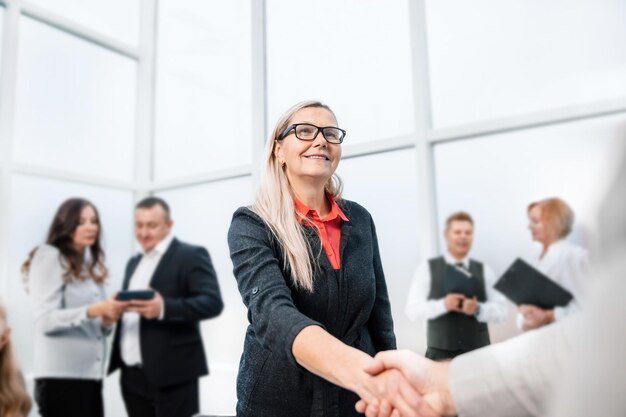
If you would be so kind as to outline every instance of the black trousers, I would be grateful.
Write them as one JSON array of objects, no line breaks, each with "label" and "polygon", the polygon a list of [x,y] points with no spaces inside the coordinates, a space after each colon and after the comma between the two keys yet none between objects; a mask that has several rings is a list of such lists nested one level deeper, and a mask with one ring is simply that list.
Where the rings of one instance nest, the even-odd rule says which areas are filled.
[{"label": "black trousers", "polygon": [[104,410],[102,392],[102,381],[98,380],[71,379],[59,378],[42,378],[35,380],[35,400],[38,406],[41,417],[104,417]]},{"label": "black trousers", "polygon": [[461,349],[452,351],[451,350],[437,349],[439,348],[428,347],[425,356],[429,359],[436,361],[441,361],[450,360],[455,357],[467,351]]},{"label": "black trousers", "polygon": [[123,400],[129,417],[191,417],[199,412],[199,391],[198,378],[183,383],[164,387],[156,387],[148,381],[142,369],[138,367],[129,367],[123,366],[121,370],[120,382]]}]

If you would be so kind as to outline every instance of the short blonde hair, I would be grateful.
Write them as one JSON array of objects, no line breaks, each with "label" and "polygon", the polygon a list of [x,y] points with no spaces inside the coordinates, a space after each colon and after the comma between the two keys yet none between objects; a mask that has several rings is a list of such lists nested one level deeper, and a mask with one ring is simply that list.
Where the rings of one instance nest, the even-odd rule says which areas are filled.
[{"label": "short blonde hair", "polygon": [[565,237],[571,233],[575,216],[573,211],[565,201],[557,197],[552,197],[534,202],[528,205],[527,211],[528,213],[535,207],[539,207],[541,210],[541,219],[546,225],[552,236],[560,239]]}]

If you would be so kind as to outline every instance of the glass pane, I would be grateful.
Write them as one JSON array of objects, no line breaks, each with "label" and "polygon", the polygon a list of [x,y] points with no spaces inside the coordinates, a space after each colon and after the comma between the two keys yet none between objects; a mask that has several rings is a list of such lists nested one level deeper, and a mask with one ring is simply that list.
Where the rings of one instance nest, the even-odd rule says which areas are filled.
[{"label": "glass pane", "polygon": [[1,71],[2,67],[2,63],[3,49],[2,50],[3,43],[4,27],[3,29],[4,19],[4,7],[0,5],[0,77],[2,76],[2,72]]},{"label": "glass pane", "polygon": [[433,121],[435,127],[444,127],[601,100],[626,96],[626,49],[623,41],[626,37],[626,3],[622,0],[574,0],[567,2],[536,2],[524,0],[499,1],[495,0],[427,0],[428,39]]},{"label": "glass pane", "polygon": [[131,180],[133,175],[135,120],[136,62],[28,18],[22,18],[20,30],[14,157],[17,162],[122,180]]},{"label": "glass pane", "polygon": [[202,173],[250,163],[251,159],[251,29],[250,2],[246,0],[211,1],[193,0],[165,0],[159,2],[157,69],[155,179],[165,179]]},{"label": "glass pane", "polygon": [[270,130],[281,114],[292,105],[302,100],[317,99],[326,103],[336,112],[340,126],[348,131],[345,141],[347,145],[411,134],[414,129],[410,37],[407,1],[361,0],[321,0],[313,2],[297,2],[286,0],[267,0],[267,29],[268,101]]},{"label": "glass pane", "polygon": [[418,243],[418,216],[416,156],[414,150],[402,150],[343,160],[339,165],[338,174],[344,181],[344,197],[363,205],[371,214],[376,226],[381,256],[389,292],[398,346],[423,351],[425,346],[425,331],[417,330],[418,324],[410,322],[404,314],[404,308],[411,278],[419,260]]},{"label": "glass pane", "polygon": [[[159,193],[170,204],[175,225],[174,232],[177,237],[184,241],[205,246],[209,251],[217,274],[225,305],[224,310],[218,320],[210,320],[202,322],[202,331],[208,356],[211,360],[211,376],[201,379],[201,410],[204,415],[234,415],[236,400],[236,376],[240,357],[243,347],[244,334],[247,327],[246,311],[233,276],[226,236],[233,214],[238,207],[251,204],[253,198],[252,181],[250,177],[245,177]],[[220,343],[214,343],[218,338]]]},{"label": "glass pane", "polygon": [[439,226],[443,233],[443,220],[451,213],[458,210],[465,210],[471,213],[476,222],[476,232],[473,252],[477,258],[485,260],[499,273],[503,272],[517,256],[525,255],[533,246],[527,226],[526,209],[529,203],[548,197],[557,196],[563,198],[574,210],[576,218],[573,232],[568,239],[586,247],[589,228],[594,220],[589,217],[593,214],[605,180],[607,163],[616,142],[623,139],[626,134],[626,115],[617,115],[602,118],[490,136],[485,138],[443,144],[435,147],[436,180]]},{"label": "glass pane", "polygon": [[109,0],[105,1],[97,0],[31,0],[31,2],[52,12],[102,33],[133,45],[138,45],[140,6],[141,0]]},{"label": "glass pane", "polygon": [[12,180],[10,212],[11,216],[10,229],[1,233],[9,233],[9,280],[6,287],[7,295],[2,297],[7,304],[13,325],[13,338],[24,372],[28,375],[32,370],[32,314],[29,299],[23,287],[20,275],[20,268],[28,253],[36,246],[45,242],[47,231],[56,210],[62,201],[75,195],[89,199],[99,210],[102,223],[103,241],[107,265],[111,271],[106,290],[111,293],[121,288],[126,261],[132,253],[133,244],[132,239],[132,219],[133,195],[129,192],[22,175],[13,175]]}]

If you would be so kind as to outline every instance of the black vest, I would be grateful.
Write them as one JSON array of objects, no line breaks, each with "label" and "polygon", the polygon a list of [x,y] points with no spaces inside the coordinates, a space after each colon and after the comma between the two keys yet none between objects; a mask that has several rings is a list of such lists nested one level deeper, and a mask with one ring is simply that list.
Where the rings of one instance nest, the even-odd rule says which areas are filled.
[{"label": "black vest", "polygon": [[[427,339],[427,347],[453,351],[460,350],[467,352],[490,344],[488,328],[486,324],[478,321],[475,317],[455,312],[449,312],[434,319],[428,320]],[[428,299],[441,299],[445,297],[444,288],[445,272],[447,264],[443,256],[429,260],[431,283]],[[471,259],[469,269],[473,279],[478,279],[478,289],[477,298],[479,302],[485,302],[487,298],[482,264]]]}]

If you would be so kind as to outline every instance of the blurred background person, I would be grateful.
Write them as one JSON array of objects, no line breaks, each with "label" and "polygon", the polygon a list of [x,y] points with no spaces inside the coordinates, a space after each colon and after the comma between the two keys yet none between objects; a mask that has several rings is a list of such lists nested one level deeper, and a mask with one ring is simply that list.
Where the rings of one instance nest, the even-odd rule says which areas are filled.
[{"label": "blurred background person", "polygon": [[[335,115],[328,106],[316,101],[306,101],[294,105],[280,117],[266,145],[260,188],[252,207],[241,207],[234,213],[228,236],[233,269],[243,301],[248,310],[249,325],[246,333],[237,384],[237,416],[286,417],[316,415],[343,417],[357,415],[354,405],[360,396],[375,402],[382,384],[363,371],[363,367],[377,351],[396,348],[390,305],[373,221],[369,213],[358,204],[340,198],[342,183],[334,174],[342,155],[341,144],[346,132],[338,128]],[[395,402],[396,407],[404,411],[403,404]]]},{"label": "blurred background person", "polygon": [[147,300],[131,299],[116,330],[112,345],[108,373],[120,370],[119,382],[128,417],[159,417],[166,416],[189,417],[198,413],[200,406],[199,378],[210,373],[200,330],[200,321],[219,316],[224,307],[217,277],[210,255],[204,247],[186,243],[176,238],[172,232],[174,223],[168,203],[162,198],[151,196],[143,199],[136,204],[134,213],[135,225],[135,236],[141,248],[140,252],[131,257],[127,262],[122,290],[154,290],[154,296]]},{"label": "blurred background person", "polygon": [[5,308],[0,303],[0,416],[5,417],[27,417],[31,407],[31,401],[26,391],[23,376],[19,371],[14,361],[11,342],[10,338],[11,330],[8,325]]},{"label": "blurred background person", "polygon": [[[447,218],[444,236],[448,251],[443,255],[424,262],[418,267],[412,281],[407,300],[405,311],[410,320],[427,319],[427,346],[426,357],[435,360],[443,360],[452,358],[462,353],[490,344],[487,322],[500,323],[505,319],[507,314],[506,299],[492,288],[496,278],[492,269],[484,263],[469,258],[474,236],[474,221],[468,213],[460,211],[452,214]],[[457,268],[466,274],[468,280],[473,280],[472,286],[476,291],[476,296],[471,298],[457,292],[447,293],[446,286],[446,268]]]},{"label": "blurred background person", "polygon": [[118,319],[125,305],[105,296],[104,284],[108,273],[101,244],[101,225],[97,209],[93,204],[83,198],[69,198],[59,207],[50,226],[46,243],[32,250],[22,267],[26,286],[31,298],[34,318],[34,357],[35,399],[42,417],[102,417],[104,413],[102,394],[102,382],[106,352],[106,335],[110,333],[111,327]]},{"label": "blurred background person", "polygon": [[518,310],[517,323],[518,327],[525,331],[537,328],[568,316],[580,310],[586,286],[589,282],[589,270],[588,255],[586,250],[567,241],[566,237],[571,233],[574,220],[574,213],[567,203],[560,198],[554,197],[531,203],[527,209],[532,239],[540,244],[525,261],[573,294],[573,298],[567,306],[550,309],[545,309],[532,305],[520,305]]}]

